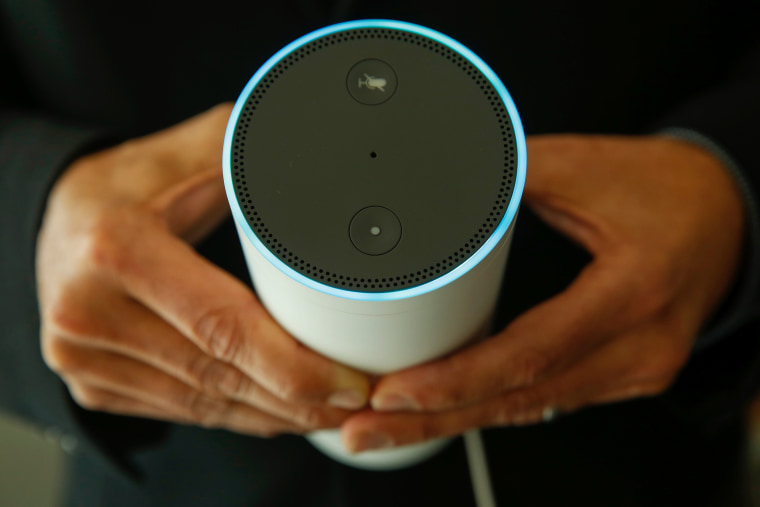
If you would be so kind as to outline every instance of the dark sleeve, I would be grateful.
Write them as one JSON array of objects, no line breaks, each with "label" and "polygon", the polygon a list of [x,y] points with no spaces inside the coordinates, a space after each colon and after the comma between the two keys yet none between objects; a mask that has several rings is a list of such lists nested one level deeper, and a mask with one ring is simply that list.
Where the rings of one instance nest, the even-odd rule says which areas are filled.
[{"label": "dark sleeve", "polygon": [[701,349],[733,333],[747,323],[760,315],[760,226],[758,218],[758,195],[760,191],[760,152],[758,145],[760,134],[760,41],[755,37],[755,42],[738,61],[737,65],[725,68],[725,79],[722,84],[706,90],[682,103],[662,118],[660,125],[665,131],[704,147],[718,156],[732,175],[744,199],[746,219],[743,260],[737,281],[732,293],[727,299],[721,311],[701,339]]},{"label": "dark sleeve", "polygon": [[738,64],[725,68],[725,78],[717,85],[685,100],[662,118],[655,129],[679,133],[681,137],[688,137],[688,131],[699,135],[691,141],[698,143],[708,140],[732,173],[744,198],[747,220],[743,258],[734,288],[715,318],[705,330],[702,343],[665,398],[675,410],[691,420],[711,421],[713,428],[724,418],[742,414],[742,408],[755,394],[760,383],[760,326],[757,319],[760,314],[760,293],[758,286],[760,255],[760,234],[758,220],[757,198],[760,193],[760,152],[758,145],[760,134],[760,44],[755,36],[755,41],[738,60]]},{"label": "dark sleeve", "polygon": [[756,192],[749,180],[748,175],[725,150],[711,139],[695,131],[682,128],[671,128],[661,132],[661,135],[677,138],[703,148],[717,158],[731,177],[739,191],[743,202],[745,214],[745,229],[742,254],[736,282],[717,313],[702,330],[694,347],[694,352],[698,353],[732,334],[745,324],[758,316],[758,295],[760,284],[760,210]]},{"label": "dark sleeve", "polygon": [[[40,348],[38,307],[35,286],[35,247],[37,231],[49,190],[59,173],[79,155],[102,147],[109,137],[96,126],[79,125],[59,118],[28,101],[19,74],[11,67],[0,80],[0,320],[3,324],[3,332],[0,336],[0,410],[12,413],[56,435],[66,435],[67,443],[78,442],[79,451],[95,450],[107,466],[115,466],[122,470],[130,468],[121,458],[120,449],[155,435],[156,431],[151,422],[87,412],[73,403],[64,384],[43,362]],[[0,43],[0,61],[6,71],[12,63],[7,54],[1,54],[6,45]]]},{"label": "dark sleeve", "polygon": [[719,84],[688,98],[661,118],[659,122],[661,128],[683,128],[693,130],[711,139],[726,151],[746,173],[749,181],[756,190],[760,184],[760,151],[757,150],[760,127],[760,41],[755,41],[754,46],[744,51],[744,55],[738,59],[736,64],[725,69],[725,79]]}]

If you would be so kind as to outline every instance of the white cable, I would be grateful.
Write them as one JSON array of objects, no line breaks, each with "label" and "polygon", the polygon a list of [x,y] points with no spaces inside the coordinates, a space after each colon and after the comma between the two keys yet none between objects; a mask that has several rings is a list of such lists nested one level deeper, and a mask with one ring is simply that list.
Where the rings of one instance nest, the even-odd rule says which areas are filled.
[{"label": "white cable", "polygon": [[470,473],[471,481],[477,507],[496,507],[496,502],[494,497],[490,479],[490,474],[484,447],[479,430],[472,430],[467,432],[463,435]]}]

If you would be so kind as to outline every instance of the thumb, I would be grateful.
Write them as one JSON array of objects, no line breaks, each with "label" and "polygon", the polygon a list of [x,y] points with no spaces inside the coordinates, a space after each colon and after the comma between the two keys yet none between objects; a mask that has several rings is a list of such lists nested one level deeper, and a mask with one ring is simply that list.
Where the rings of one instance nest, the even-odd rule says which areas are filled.
[{"label": "thumb", "polygon": [[217,166],[197,173],[168,188],[157,196],[153,202],[153,207],[157,214],[163,218],[169,230],[174,234],[191,243],[196,243],[201,240],[212,231],[228,216],[230,211],[223,183],[221,167]]},{"label": "thumb", "polygon": [[177,124],[139,139],[147,151],[153,153],[154,157],[169,164],[163,163],[164,172],[168,164],[176,171],[176,175],[181,178],[219,163],[221,156],[226,128],[233,106],[229,103],[222,103]]},{"label": "thumb", "polygon": [[593,196],[590,192],[599,182],[584,180],[588,163],[584,156],[583,150],[578,147],[580,137],[568,135],[531,136],[527,142],[529,166],[525,186],[524,201],[543,221],[556,230],[592,252],[598,251],[601,231],[605,228],[596,215],[588,209]]}]

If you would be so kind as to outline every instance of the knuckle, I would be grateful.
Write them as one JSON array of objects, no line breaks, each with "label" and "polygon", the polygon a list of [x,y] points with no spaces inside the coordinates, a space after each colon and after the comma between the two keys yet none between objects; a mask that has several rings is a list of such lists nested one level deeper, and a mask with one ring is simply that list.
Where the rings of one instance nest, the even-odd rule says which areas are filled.
[{"label": "knuckle", "polygon": [[70,384],[69,389],[72,399],[82,408],[92,411],[101,411],[107,409],[107,403],[106,398],[100,390],[83,385],[75,384]]},{"label": "knuckle", "polygon": [[498,403],[493,406],[486,418],[487,420],[487,424],[497,426],[505,426],[511,424],[514,413],[514,410],[504,403]]},{"label": "knuckle", "polygon": [[60,294],[53,299],[48,306],[42,317],[44,325],[49,327],[51,332],[57,334],[75,337],[88,337],[103,334],[95,316],[80,304],[76,302],[76,296],[67,290],[63,290]]},{"label": "knuckle", "polygon": [[127,217],[120,217],[114,212],[103,212],[94,218],[85,236],[84,245],[84,254],[87,261],[97,269],[114,270],[119,272],[125,269],[128,258],[125,254],[124,243],[120,240],[121,236],[116,232],[126,230],[123,223],[119,224],[118,219]]},{"label": "knuckle", "polygon": [[335,424],[331,417],[322,410],[316,407],[304,407],[297,410],[294,420],[299,426],[306,430],[314,430],[331,428],[335,426]]},{"label": "knuckle", "polygon": [[144,237],[148,229],[156,227],[159,218],[145,213],[145,206],[131,205],[102,211],[94,218],[83,236],[82,255],[87,264],[87,268],[103,273],[118,276],[127,273],[139,273],[142,265],[137,253],[142,243],[140,239]]},{"label": "knuckle", "polygon": [[527,349],[516,355],[507,365],[506,374],[513,379],[512,384],[513,387],[522,386],[529,386],[535,384],[541,377],[547,369],[550,362],[548,356],[543,351],[536,349]]},{"label": "knuckle", "polygon": [[205,392],[212,394],[219,394],[234,395],[238,394],[241,389],[242,377],[237,371],[225,364],[211,357],[204,354],[198,354],[191,361],[187,367],[187,374],[195,385]]},{"label": "knuckle", "polygon": [[60,375],[71,375],[83,370],[88,363],[82,359],[80,351],[63,340],[53,338],[43,340],[41,349],[43,358],[49,368]]},{"label": "knuckle", "polygon": [[217,370],[221,370],[215,385],[220,392],[235,399],[241,399],[246,398],[250,390],[251,382],[240,372],[233,368],[227,367],[217,362]]},{"label": "knuckle", "polygon": [[188,415],[190,419],[201,426],[208,428],[213,428],[219,426],[224,412],[226,408],[226,403],[222,400],[213,399],[199,392],[195,392],[189,395],[185,403]]},{"label": "knuckle", "polygon": [[418,400],[421,406],[426,409],[442,409],[461,406],[471,402],[467,394],[462,390],[463,386],[458,385],[456,386],[450,386],[446,389],[437,390],[433,388],[427,388],[421,389],[415,393],[415,399]]},{"label": "knuckle", "polygon": [[418,429],[417,436],[419,441],[426,441],[441,437],[442,433],[438,425],[432,418],[425,418],[420,424]]},{"label": "knuckle", "polygon": [[494,405],[492,419],[494,425],[505,425],[520,424],[523,420],[533,408],[531,397],[526,393],[517,392],[509,395],[509,397],[500,403]]},{"label": "knuckle", "polygon": [[[430,385],[426,384],[417,388],[413,384],[407,387],[414,393],[414,397],[424,409],[441,409],[460,406],[473,402],[470,398],[470,394],[467,389],[467,383],[461,381],[455,383],[447,382],[445,388],[437,385]],[[459,354],[455,354],[443,361],[444,369],[441,378],[452,379],[465,379],[471,375],[472,364],[465,359]]]},{"label": "knuckle", "polygon": [[241,347],[242,327],[238,308],[231,306],[213,308],[202,313],[195,322],[191,331],[201,342],[209,353],[215,358],[228,363],[234,362],[238,355]]},{"label": "knuckle", "polygon": [[275,394],[284,401],[291,403],[297,403],[311,400],[313,398],[312,394],[314,389],[314,385],[301,375],[286,372],[282,372],[275,384]]}]

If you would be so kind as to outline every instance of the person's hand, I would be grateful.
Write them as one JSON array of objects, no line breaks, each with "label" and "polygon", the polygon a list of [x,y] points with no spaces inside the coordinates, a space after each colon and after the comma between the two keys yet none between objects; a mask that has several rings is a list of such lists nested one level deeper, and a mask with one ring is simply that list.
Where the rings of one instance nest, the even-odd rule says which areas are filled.
[{"label": "person's hand", "polygon": [[278,326],[243,283],[201,258],[190,245],[212,231],[228,213],[221,174],[222,139],[231,107],[225,104],[164,131],[79,159],[66,170],[51,193],[37,242],[37,278],[41,319],[41,346],[45,362],[65,381],[74,400],[87,409],[214,427],[263,436],[338,426],[352,410],[364,406],[369,388],[366,376],[334,363],[304,348]]},{"label": "person's hand", "polygon": [[342,425],[343,444],[352,451],[406,444],[481,427],[535,423],[557,412],[569,412],[588,405],[658,394],[667,389],[688,358],[695,338],[730,286],[738,263],[744,220],[741,198],[730,176],[710,154],[676,139],[575,136],[539,136],[528,140],[528,169],[524,200],[544,221],[588,250],[594,259],[565,291],[516,318],[502,333],[450,356],[382,378],[371,396],[372,411],[359,412]]}]

